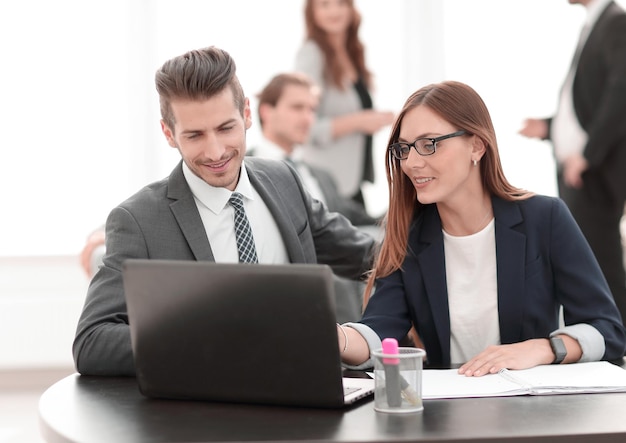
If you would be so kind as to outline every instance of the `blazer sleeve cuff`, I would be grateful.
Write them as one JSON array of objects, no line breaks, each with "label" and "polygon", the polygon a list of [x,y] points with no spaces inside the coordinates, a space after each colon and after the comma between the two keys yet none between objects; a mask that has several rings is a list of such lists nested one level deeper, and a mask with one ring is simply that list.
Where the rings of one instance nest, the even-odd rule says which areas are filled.
[{"label": "blazer sleeve cuff", "polygon": [[583,324],[581,323],[560,328],[550,334],[550,337],[561,334],[567,335],[577,340],[581,347],[582,351],[582,355],[579,362],[584,362],[597,361],[601,360],[605,352],[605,343],[604,338],[600,332],[594,327],[588,324]]},{"label": "blazer sleeve cuff", "polygon": [[362,370],[369,369],[373,367],[373,361],[371,357],[371,350],[382,349],[382,342],[378,335],[369,327],[363,324],[359,323],[346,323],[342,326],[353,328],[363,336],[367,343],[370,351],[370,358],[361,364],[359,365],[349,365],[344,363],[343,366],[349,369],[354,370]]}]

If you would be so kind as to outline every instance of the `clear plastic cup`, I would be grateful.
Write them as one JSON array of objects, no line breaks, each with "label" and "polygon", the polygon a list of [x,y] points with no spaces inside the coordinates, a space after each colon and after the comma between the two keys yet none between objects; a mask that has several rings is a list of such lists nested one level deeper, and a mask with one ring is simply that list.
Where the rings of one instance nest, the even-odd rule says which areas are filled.
[{"label": "clear plastic cup", "polygon": [[381,349],[373,351],[375,383],[375,394],[374,409],[379,412],[392,413],[414,413],[423,411],[422,392],[422,380],[423,360],[426,354],[423,349],[406,347],[399,347],[397,353],[387,354]]}]

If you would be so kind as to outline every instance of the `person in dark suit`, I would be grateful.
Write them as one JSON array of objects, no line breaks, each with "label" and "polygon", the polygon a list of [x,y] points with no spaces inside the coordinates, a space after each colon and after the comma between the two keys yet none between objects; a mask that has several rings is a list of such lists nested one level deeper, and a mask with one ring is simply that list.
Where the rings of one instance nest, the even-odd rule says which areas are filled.
[{"label": "person in dark suit", "polygon": [[626,322],[626,273],[624,267],[624,254],[620,231],[620,221],[623,215],[626,194],[626,12],[612,0],[570,0],[570,4],[581,4],[587,8],[587,17],[571,67],[561,90],[559,105],[555,117],[544,119],[527,119],[519,132],[524,136],[551,140],[556,158],[559,195],[565,202],[588,240],[606,278],[622,317]]},{"label": "person in dark suit", "polygon": [[285,162],[259,158],[244,158],[246,150],[246,131],[251,125],[250,107],[236,75],[234,61],[227,52],[215,47],[191,51],[168,61],[157,71],[155,80],[160,99],[162,130],[170,146],[180,151],[182,160],[167,178],[147,186],[112,210],[106,221],[106,251],[102,265],[91,280],[73,344],[73,354],[78,373],[94,375],[135,375],[121,269],[125,259],[206,260],[220,262],[242,261],[235,234],[234,207],[228,202],[234,194],[241,194],[258,263],[320,263],[329,265],[337,275],[358,279],[371,267],[371,253],[375,243],[372,237],[357,229],[343,215],[329,212],[326,207],[307,193],[297,172]]},{"label": "person in dark suit", "polygon": [[[626,344],[626,330],[602,272],[587,242],[563,201],[555,197],[536,195],[513,186],[505,178],[500,161],[494,127],[486,105],[473,89],[460,82],[448,81],[423,87],[409,97],[392,128],[386,165],[390,192],[390,202],[383,242],[368,282],[367,304],[362,320],[342,326],[338,339],[344,363],[361,367],[371,366],[370,350],[381,347],[381,339],[389,337],[401,340],[413,326],[424,345],[428,365],[445,366],[460,364],[459,372],[468,376],[481,376],[504,368],[523,369],[545,364],[622,358]],[[564,326],[560,325],[559,310],[562,305]],[[375,282],[376,291],[368,299]]]}]

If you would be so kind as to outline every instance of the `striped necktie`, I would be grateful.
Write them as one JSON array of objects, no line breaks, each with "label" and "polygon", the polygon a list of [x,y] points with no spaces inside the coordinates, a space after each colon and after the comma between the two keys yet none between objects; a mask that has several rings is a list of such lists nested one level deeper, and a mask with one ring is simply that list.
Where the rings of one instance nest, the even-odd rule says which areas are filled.
[{"label": "striped necktie", "polygon": [[235,208],[235,232],[240,263],[258,263],[256,249],[253,236],[249,222],[244,210],[243,199],[242,195],[239,193],[233,193],[228,201]]}]

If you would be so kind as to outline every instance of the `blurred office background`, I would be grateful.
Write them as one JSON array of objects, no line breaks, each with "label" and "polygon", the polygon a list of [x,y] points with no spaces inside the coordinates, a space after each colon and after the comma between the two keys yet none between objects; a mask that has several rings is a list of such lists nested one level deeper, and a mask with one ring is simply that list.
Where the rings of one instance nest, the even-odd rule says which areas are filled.
[{"label": "blurred office background", "polygon": [[[3,192],[0,231],[0,372],[35,370],[72,370],[71,342],[88,283],[76,258],[88,234],[104,221],[110,209],[146,183],[166,176],[179,160],[178,152],[167,146],[160,132],[158,105],[153,79],[154,72],[166,59],[192,49],[215,44],[234,55],[241,81],[256,110],[254,96],[277,71],[291,70],[296,50],[304,37],[302,0],[118,0],[96,1],[62,0],[28,0],[0,3],[0,44],[2,60],[0,75],[2,146],[0,153],[0,188]],[[527,0],[519,3],[496,0],[355,0],[363,16],[361,36],[367,48],[368,63],[375,75],[374,101],[380,108],[398,111],[409,94],[425,84],[446,79],[465,81],[484,97],[496,126],[505,171],[514,184],[545,194],[555,195],[554,167],[549,144],[520,138],[516,133],[524,117],[549,115],[555,108],[558,92],[573,52],[584,15],[583,7],[569,5],[566,0]],[[365,191],[369,207],[376,212],[385,211],[387,194],[382,160],[386,146],[386,133],[375,138],[378,181]],[[247,135],[252,144],[259,135],[257,120]]]}]

